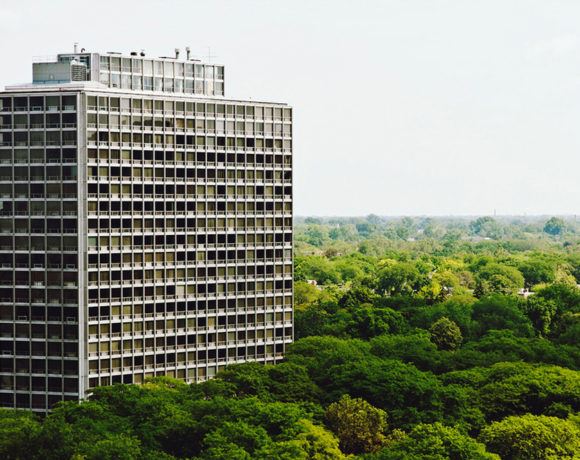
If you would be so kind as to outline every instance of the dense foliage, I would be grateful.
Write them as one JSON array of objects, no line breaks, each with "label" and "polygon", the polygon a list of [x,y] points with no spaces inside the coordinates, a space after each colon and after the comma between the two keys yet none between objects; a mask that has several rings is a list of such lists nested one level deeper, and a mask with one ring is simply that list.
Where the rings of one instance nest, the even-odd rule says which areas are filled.
[{"label": "dense foliage", "polygon": [[295,341],[283,362],[275,366],[249,363],[230,366],[220,371],[215,379],[192,386],[161,376],[140,386],[118,385],[96,389],[90,399],[81,404],[63,403],[44,419],[19,411],[0,411],[0,459],[338,459],[548,459],[580,457],[580,288],[580,232],[575,222],[556,219],[516,222],[483,217],[469,221],[404,218],[390,221],[371,216],[366,219],[309,219],[299,223],[296,233]]}]

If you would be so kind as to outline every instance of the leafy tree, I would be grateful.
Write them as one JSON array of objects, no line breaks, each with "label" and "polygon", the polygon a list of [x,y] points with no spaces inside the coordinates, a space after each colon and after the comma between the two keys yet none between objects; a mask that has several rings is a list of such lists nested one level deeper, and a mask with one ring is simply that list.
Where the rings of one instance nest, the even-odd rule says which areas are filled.
[{"label": "leafy tree", "polygon": [[444,407],[444,415],[438,420],[447,425],[452,426],[464,432],[474,433],[479,431],[486,424],[486,420],[484,410],[481,406],[481,400],[478,390],[472,387],[455,384],[447,384],[442,386],[439,396]]},{"label": "leafy tree", "polygon": [[521,416],[512,416],[491,424],[483,429],[479,437],[480,441],[484,443],[491,452],[495,452],[505,459],[547,460],[559,458],[576,458],[580,456],[580,429],[577,424],[569,420],[563,420],[559,418],[526,414]]},{"label": "leafy tree", "polygon": [[141,450],[139,439],[120,434],[122,435],[112,435],[99,440],[93,444],[86,445],[82,457],[88,460],[133,460],[143,458],[143,453]]},{"label": "leafy tree", "polygon": [[314,402],[319,400],[321,392],[317,385],[313,382],[308,373],[306,368],[291,362],[286,362],[273,366],[267,366],[269,379],[269,391],[275,400],[285,402]]},{"label": "leafy tree", "polygon": [[496,220],[488,216],[484,216],[477,219],[469,224],[470,230],[474,235],[496,239],[500,238],[502,235],[502,231],[501,227]]},{"label": "leafy tree", "polygon": [[381,360],[371,357],[364,360],[329,367],[323,375],[326,397],[330,400],[335,400],[344,394],[367,400],[372,405],[387,411],[393,427],[405,428],[415,423],[426,421],[433,421],[442,416],[443,406],[441,399],[441,386],[436,377],[430,373],[420,371],[412,365],[393,360]]},{"label": "leafy tree", "polygon": [[[50,458],[71,456],[74,451],[84,452],[94,450],[96,443],[109,438],[109,442],[104,442],[102,446],[104,452],[118,448],[121,453],[126,448],[130,451],[135,450],[133,440],[126,437],[131,431],[131,423],[128,417],[120,415],[111,410],[107,404],[96,400],[89,400],[81,403],[67,402],[59,404],[49,416],[49,423],[44,422],[41,436],[44,440],[48,440],[47,446],[49,451],[59,453],[53,457],[46,456]],[[137,387],[135,391],[127,391],[124,396],[134,402],[140,401],[136,396],[142,389]],[[110,392],[114,393],[116,389],[110,386]],[[104,387],[99,393],[105,393]],[[123,404],[118,408],[123,411]]]},{"label": "leafy tree", "polygon": [[430,276],[428,283],[423,286],[418,294],[427,299],[430,303],[441,302],[450,297],[453,293],[461,290],[461,282],[458,276],[449,270],[445,270],[441,271],[437,271]]},{"label": "leafy tree", "polygon": [[403,331],[406,326],[406,322],[401,313],[389,308],[376,308],[369,304],[365,304],[351,310],[351,316],[352,320],[347,330],[352,337],[367,339],[383,334],[390,333],[398,333]]},{"label": "leafy tree", "polygon": [[452,351],[458,348],[463,339],[461,332],[457,324],[446,317],[442,317],[430,326],[431,339],[437,346],[441,350],[448,350]]},{"label": "leafy tree", "polygon": [[470,222],[469,226],[470,230],[473,234],[480,234],[485,226],[486,225],[490,223],[495,223],[495,221],[492,217],[488,216],[482,216],[471,222]]},{"label": "leafy tree", "polygon": [[320,296],[317,287],[306,282],[302,281],[297,281],[294,285],[294,304],[296,308],[303,308],[308,305],[314,303]]},{"label": "leafy tree", "polygon": [[410,363],[422,370],[437,372],[441,364],[442,354],[431,340],[427,331],[422,331],[411,334],[401,335],[384,335],[376,337],[371,340],[371,349],[372,353],[382,359],[397,359],[407,363]]},{"label": "leafy tree", "polygon": [[542,366],[519,363],[498,363],[492,367],[492,371],[487,379],[487,383],[479,389],[484,409],[490,419],[496,420],[508,415],[517,415],[525,413],[542,414],[554,403],[568,404],[575,410],[580,410],[580,373],[555,366]]},{"label": "leafy tree", "polygon": [[[562,314],[558,322],[558,332],[554,340],[562,344],[566,344],[573,347],[577,347],[578,339],[577,339],[580,335],[580,315],[567,312]],[[553,332],[552,335],[556,335]]]},{"label": "leafy tree", "polygon": [[317,401],[320,395],[320,390],[310,378],[305,367],[291,362],[281,363],[275,366],[252,362],[229,366],[217,374],[216,379],[224,381],[233,386],[235,396],[240,397],[254,395],[265,401],[282,401],[286,402]]},{"label": "leafy tree", "polygon": [[339,273],[342,280],[346,282],[349,281],[356,281],[364,277],[367,271],[371,268],[365,258],[352,256],[341,256],[335,258],[333,261],[336,269]]},{"label": "leafy tree", "polygon": [[[253,459],[260,460],[269,460],[273,459],[288,460],[309,460],[308,452],[304,448],[305,443],[303,441],[293,440],[288,440],[286,441],[281,441],[267,444],[258,451],[254,452]],[[227,458],[228,459],[233,458],[229,455],[218,457],[221,459]]]},{"label": "leafy tree", "polygon": [[524,288],[524,278],[517,268],[497,263],[491,263],[483,266],[477,273],[475,294],[480,297],[493,293],[509,295],[517,293],[519,289]]},{"label": "leafy tree", "polygon": [[303,458],[326,460],[341,460],[346,458],[339,449],[339,443],[336,437],[322,427],[316,425],[307,419],[303,419],[298,422],[299,431],[295,435],[295,439],[300,443],[303,450],[307,455]]},{"label": "leafy tree", "polygon": [[328,234],[325,228],[319,225],[310,225],[305,232],[306,241],[310,244],[314,246],[320,247],[324,245],[324,244],[328,239]]},{"label": "leafy tree", "polygon": [[37,443],[41,428],[39,421],[31,412],[19,411],[0,410],[0,458],[8,460],[12,460],[32,458],[37,448]]},{"label": "leafy tree", "polygon": [[396,295],[403,294],[408,295],[416,292],[420,289],[424,282],[424,278],[413,264],[405,262],[389,263],[378,272],[378,286],[381,292],[388,295]]},{"label": "leafy tree", "polygon": [[355,226],[351,224],[344,225],[340,225],[329,230],[329,236],[332,240],[336,240],[352,242],[358,240],[358,234],[357,230]]},{"label": "leafy tree", "polygon": [[385,441],[384,433],[387,427],[387,418],[386,413],[382,410],[374,407],[364,400],[359,398],[352,398],[347,395],[343,395],[340,400],[330,405],[326,412],[326,419],[331,429],[338,437],[342,451],[348,454],[355,454],[373,452],[379,449]]},{"label": "leafy tree", "polygon": [[338,283],[340,280],[340,275],[331,261],[321,256],[312,256],[308,257],[295,257],[295,271],[297,280],[315,280],[320,284]]},{"label": "leafy tree", "polygon": [[192,385],[187,395],[194,399],[211,399],[219,397],[222,398],[228,398],[235,397],[237,389],[235,385],[218,378],[214,378],[200,383],[196,385]]},{"label": "leafy tree", "polygon": [[216,460],[225,458],[270,460],[271,459],[292,460],[296,459],[301,460],[315,459],[326,460],[342,460],[346,458],[338,447],[338,441],[336,437],[323,427],[316,425],[307,419],[300,419],[292,427],[281,434],[272,438],[264,431],[256,431],[246,424],[241,423],[244,429],[240,430],[233,426],[224,437],[223,430],[215,440],[212,439],[213,449],[212,456],[206,458],[212,458]]},{"label": "leafy tree", "polygon": [[497,363],[488,368],[475,368],[463,371],[453,372],[444,375],[440,378],[444,384],[458,384],[471,387],[477,390],[480,396],[482,409],[485,413],[488,420],[498,420],[511,415],[521,415],[527,413],[542,414],[551,406],[556,403],[569,406],[574,411],[580,410],[580,376],[578,372],[556,366],[536,365],[518,362],[519,363]]},{"label": "leafy tree", "polygon": [[214,430],[208,433],[203,440],[204,448],[204,453],[203,458],[210,459],[237,458],[242,459],[251,459],[253,452],[272,442],[272,440],[265,429],[262,427],[249,424],[244,421],[226,421]]},{"label": "leafy tree", "polygon": [[530,288],[537,284],[544,283],[550,283],[554,281],[556,277],[556,272],[554,264],[547,260],[537,257],[536,257],[519,264],[518,267],[519,271],[523,274],[525,281],[525,287]]},{"label": "leafy tree", "polygon": [[435,223],[432,220],[425,224],[425,225],[423,229],[423,233],[425,237],[435,239],[440,239],[444,235],[445,231],[443,227],[442,226]]},{"label": "leafy tree", "polygon": [[450,370],[492,365],[499,362],[508,362],[524,361],[530,363],[543,363],[559,365],[574,369],[580,369],[580,351],[577,347],[555,344],[543,338],[519,337],[509,330],[491,330],[479,340],[466,343],[463,347],[452,354],[445,355],[445,360],[440,364],[440,368]]},{"label": "leafy tree", "polygon": [[[399,223],[394,225],[394,232],[396,236],[402,240],[408,240],[415,232],[413,223],[411,219],[405,218]],[[405,221],[405,219],[409,219],[409,220]]]},{"label": "leafy tree", "polygon": [[377,229],[377,224],[375,223],[363,222],[356,224],[356,229],[359,235],[360,235],[364,237],[368,237],[375,233]]},{"label": "leafy tree", "polygon": [[469,295],[454,295],[445,301],[431,305],[412,310],[407,317],[410,325],[427,329],[435,322],[441,318],[446,317],[453,321],[460,329],[463,337],[469,338],[474,334],[475,324],[472,318],[472,312],[475,299]]},{"label": "leafy tree", "polygon": [[569,327],[573,329],[580,321],[580,289],[572,285],[561,283],[556,283],[539,290],[533,297],[538,299],[531,302],[537,302],[537,305],[529,305],[528,312],[535,324],[541,329],[547,328],[545,332],[551,337],[567,336]]},{"label": "leafy tree", "polygon": [[499,295],[493,295],[480,300],[473,305],[473,309],[472,318],[477,324],[476,328],[480,336],[486,332],[493,329],[508,329],[521,336],[531,336],[533,330],[530,321],[521,308],[519,300],[515,298]]},{"label": "leafy tree", "polygon": [[231,384],[235,387],[237,396],[244,396],[255,395],[259,397],[269,399],[268,385],[269,383],[268,370],[263,364],[255,362],[233,365],[229,366],[218,374],[217,377],[222,380]]},{"label": "leafy tree", "polygon": [[191,456],[198,452],[189,440],[195,431],[195,423],[182,401],[187,398],[189,387],[184,382],[165,377],[157,377],[141,385],[116,385],[109,387],[95,388],[92,399],[79,405],[73,403],[60,405],[51,416],[61,418],[73,427],[74,438],[73,445],[81,442],[94,443],[110,434],[132,434],[141,441],[141,448],[147,450],[164,451],[169,454],[177,456]]},{"label": "leafy tree", "polygon": [[314,336],[305,338],[292,344],[286,354],[287,360],[294,363],[305,366],[315,383],[325,383],[328,373],[328,369],[332,366],[355,362],[367,359],[370,354],[370,345],[366,342],[359,340],[343,340],[333,337],[318,337]]},{"label": "leafy tree", "polygon": [[546,233],[552,236],[558,236],[564,233],[566,229],[566,224],[563,219],[555,217],[551,217],[545,224],[543,230]]},{"label": "leafy tree", "polygon": [[577,284],[580,284],[580,253],[576,253],[578,254],[572,254],[568,256],[568,260],[570,264],[570,270],[575,279]]},{"label": "leafy tree", "polygon": [[527,315],[533,323],[534,327],[540,336],[545,336],[549,334],[554,316],[556,315],[558,309],[556,303],[541,296],[530,296],[527,300],[525,307]]},{"label": "leafy tree", "polygon": [[372,289],[367,286],[360,284],[356,284],[351,287],[341,298],[339,302],[340,306],[348,308],[352,308],[364,304],[373,304],[377,300],[379,296]]},{"label": "leafy tree", "polygon": [[[322,307],[318,305],[314,305],[301,309],[296,309],[294,313],[295,339],[300,339],[311,336],[333,335],[338,336],[346,336],[345,330],[346,326],[341,324],[337,325],[333,320],[333,315],[329,313]],[[328,328],[331,324],[331,329]]]},{"label": "leafy tree", "polygon": [[383,450],[372,456],[366,457],[372,460],[406,460],[419,459],[442,460],[450,459],[463,460],[500,460],[498,456],[487,451],[484,445],[464,434],[455,428],[445,426],[440,423],[432,424],[418,424],[403,438],[389,445]]}]

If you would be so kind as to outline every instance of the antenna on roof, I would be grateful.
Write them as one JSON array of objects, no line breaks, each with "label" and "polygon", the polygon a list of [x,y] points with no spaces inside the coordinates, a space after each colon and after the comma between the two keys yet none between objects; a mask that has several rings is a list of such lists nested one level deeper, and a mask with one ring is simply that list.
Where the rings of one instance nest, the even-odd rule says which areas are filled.
[{"label": "antenna on roof", "polygon": [[188,46],[185,47],[186,52],[186,56],[188,61],[190,60],[191,52],[191,48]]},{"label": "antenna on roof", "polygon": [[74,45],[74,53],[77,54],[78,52],[78,42],[75,42]]}]

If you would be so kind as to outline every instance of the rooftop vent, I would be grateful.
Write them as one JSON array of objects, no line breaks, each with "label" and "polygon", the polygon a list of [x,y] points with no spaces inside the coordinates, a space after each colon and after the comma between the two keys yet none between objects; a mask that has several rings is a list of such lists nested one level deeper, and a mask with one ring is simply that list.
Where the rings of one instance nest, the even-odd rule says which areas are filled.
[{"label": "rooftop vent", "polygon": [[87,81],[87,66],[83,63],[79,62],[75,60],[72,60],[70,65],[71,65],[70,69],[71,73],[71,81]]}]

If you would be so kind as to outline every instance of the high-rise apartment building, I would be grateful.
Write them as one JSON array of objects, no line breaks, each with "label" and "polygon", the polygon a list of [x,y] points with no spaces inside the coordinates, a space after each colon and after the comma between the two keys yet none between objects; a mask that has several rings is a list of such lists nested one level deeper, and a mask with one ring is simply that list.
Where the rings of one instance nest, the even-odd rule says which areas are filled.
[{"label": "high-rise apartment building", "polygon": [[271,363],[278,361],[292,338],[292,110],[285,104],[224,99],[224,67],[188,58],[151,58],[141,54],[76,52],[33,63],[33,84],[7,87],[0,95],[0,406],[44,411],[60,400],[79,400],[97,386],[119,383],[139,383],[151,376],[165,375],[193,382],[209,378],[226,365],[250,360]]}]

